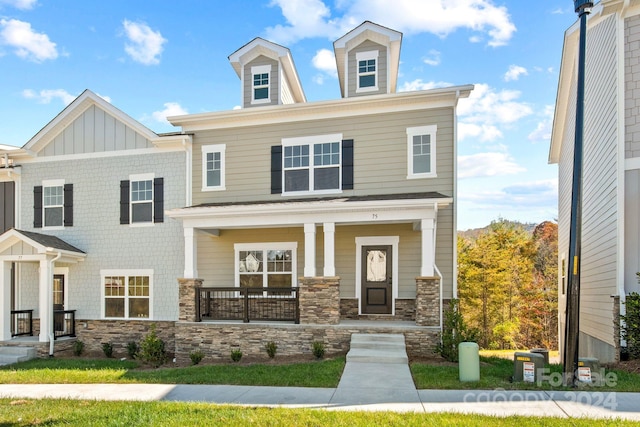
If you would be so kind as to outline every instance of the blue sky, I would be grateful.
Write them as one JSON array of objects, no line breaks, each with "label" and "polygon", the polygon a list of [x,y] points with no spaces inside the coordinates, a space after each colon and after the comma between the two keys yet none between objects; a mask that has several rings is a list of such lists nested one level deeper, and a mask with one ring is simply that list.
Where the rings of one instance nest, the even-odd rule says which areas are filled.
[{"label": "blue sky", "polygon": [[165,116],[232,109],[240,104],[240,81],[227,60],[229,55],[258,35],[290,48],[308,101],[340,98],[331,43],[366,19],[403,32],[398,91],[425,89],[453,85],[476,84],[472,97],[459,102],[459,182],[458,229],[482,227],[499,218],[529,222],[553,221],[557,215],[557,166],[547,164],[548,150],[564,31],[577,20],[571,0],[544,0],[532,3],[520,0],[233,0],[134,1],[130,0],[0,0],[0,144],[22,146],[87,87],[157,133],[177,130],[166,122]]}]

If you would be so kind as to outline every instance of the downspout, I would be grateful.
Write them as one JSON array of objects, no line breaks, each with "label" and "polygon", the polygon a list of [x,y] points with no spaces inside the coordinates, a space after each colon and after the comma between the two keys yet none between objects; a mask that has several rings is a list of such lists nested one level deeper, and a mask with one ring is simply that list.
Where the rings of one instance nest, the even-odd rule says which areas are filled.
[{"label": "downspout", "polygon": [[62,254],[61,252],[58,252],[56,256],[50,261],[49,276],[47,283],[48,283],[48,293],[49,307],[51,307],[51,322],[49,332],[49,338],[50,342],[49,357],[54,357],[54,343],[55,339],[53,330],[54,326],[55,318],[55,313],[53,309],[53,295],[52,280],[54,268],[54,263],[61,258]]}]

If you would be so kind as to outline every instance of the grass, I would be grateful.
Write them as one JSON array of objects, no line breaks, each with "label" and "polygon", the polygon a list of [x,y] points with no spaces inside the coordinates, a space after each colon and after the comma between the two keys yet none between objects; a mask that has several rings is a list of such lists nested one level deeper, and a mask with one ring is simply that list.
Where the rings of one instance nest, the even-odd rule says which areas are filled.
[{"label": "grass", "polygon": [[0,384],[16,383],[27,384],[40,384],[141,383],[255,385],[312,387],[336,387],[344,368],[345,357],[335,359],[282,365],[268,363],[264,364],[242,365],[230,364],[193,366],[189,367],[152,369],[140,369],[137,362],[128,360],[124,361],[109,359],[37,359],[0,368]]},{"label": "grass", "polygon": [[196,403],[158,402],[126,402],[80,401],[47,399],[37,400],[20,400],[0,399],[0,426],[58,425],[81,426],[183,426],[187,425],[208,426],[234,426],[257,425],[280,426],[317,426],[330,425],[335,427],[348,426],[456,426],[460,425],[484,427],[488,425],[525,427],[554,425],[559,426],[567,425],[580,427],[605,426],[630,426],[638,424],[630,421],[546,418],[512,416],[503,418],[477,415],[378,412],[323,411],[310,409],[254,408]]},{"label": "grass", "polygon": [[[494,389],[517,390],[563,390],[568,388],[556,387],[551,387],[548,383],[544,383],[540,386],[534,383],[517,382],[513,384],[510,380],[513,374],[514,366],[513,360],[495,356],[491,357],[480,357],[480,382],[462,382],[458,381],[459,370],[458,365],[447,366],[418,363],[412,363],[410,367],[417,389]],[[620,370],[606,370],[615,376],[615,386],[592,387],[588,389],[596,391],[640,392],[640,375],[630,373]],[[550,373],[562,373],[562,364],[549,364]]]}]

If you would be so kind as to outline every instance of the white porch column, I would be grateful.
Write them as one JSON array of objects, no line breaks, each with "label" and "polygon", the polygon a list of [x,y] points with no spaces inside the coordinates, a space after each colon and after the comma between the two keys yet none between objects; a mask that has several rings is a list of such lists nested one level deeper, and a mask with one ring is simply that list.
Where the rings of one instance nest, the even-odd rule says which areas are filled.
[{"label": "white porch column", "polygon": [[316,225],[312,223],[304,224],[305,242],[305,256],[304,277],[316,277],[316,268],[315,264],[316,252]]},{"label": "white porch column", "polygon": [[184,227],[185,253],[185,257],[184,278],[197,278],[197,236],[194,228],[190,227]]},{"label": "white porch column", "polygon": [[49,334],[53,334],[53,309],[52,290],[53,272],[50,267],[50,261],[46,259],[41,259],[39,263],[39,307],[40,327],[39,342],[49,342]]},{"label": "white porch column", "polygon": [[1,285],[0,294],[0,340],[6,341],[11,339],[11,316],[10,312],[11,302],[11,262],[2,261],[0,264],[0,287]]},{"label": "white porch column", "polygon": [[324,271],[323,273],[325,277],[333,277],[336,275],[335,268],[335,223],[323,223],[324,239]]},{"label": "white porch column", "polygon": [[424,277],[434,277],[435,252],[435,241],[434,237],[435,229],[435,223],[434,219],[421,219],[421,276]]}]

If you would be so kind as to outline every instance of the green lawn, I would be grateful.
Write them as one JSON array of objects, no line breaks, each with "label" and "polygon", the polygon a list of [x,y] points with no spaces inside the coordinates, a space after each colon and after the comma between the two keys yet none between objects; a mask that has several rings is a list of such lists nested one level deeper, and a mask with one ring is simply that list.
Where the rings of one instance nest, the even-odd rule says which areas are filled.
[{"label": "green lawn", "polygon": [[18,400],[0,399],[0,425],[13,427],[37,425],[46,426],[124,426],[128,427],[143,426],[242,426],[250,425],[263,426],[330,426],[334,427],[349,426],[457,426],[461,425],[484,427],[488,425],[525,427],[550,425],[587,427],[598,426],[632,426],[638,423],[623,421],[521,417],[500,418],[476,415],[395,413],[391,412],[351,412],[304,409],[254,408],[196,403],[158,402],[115,402],[59,400],[46,399],[40,400]]}]

